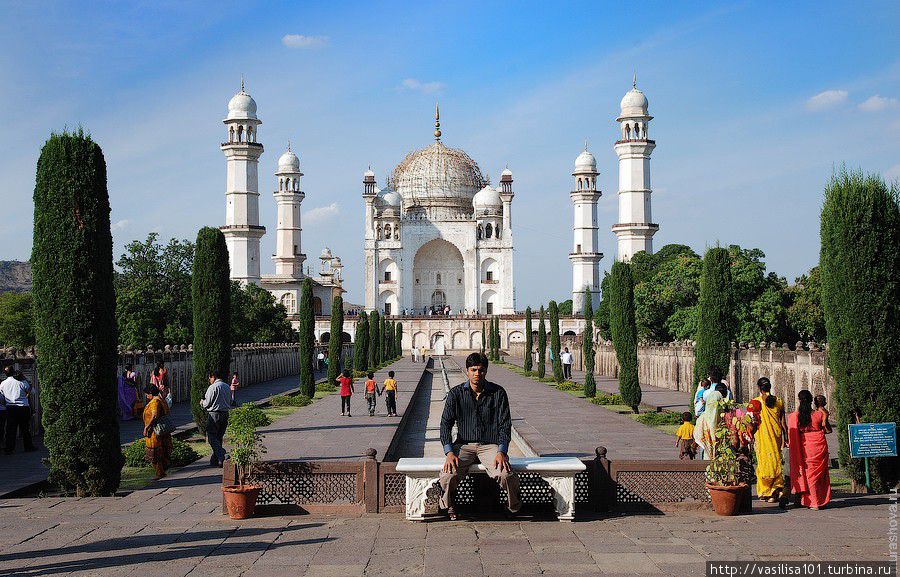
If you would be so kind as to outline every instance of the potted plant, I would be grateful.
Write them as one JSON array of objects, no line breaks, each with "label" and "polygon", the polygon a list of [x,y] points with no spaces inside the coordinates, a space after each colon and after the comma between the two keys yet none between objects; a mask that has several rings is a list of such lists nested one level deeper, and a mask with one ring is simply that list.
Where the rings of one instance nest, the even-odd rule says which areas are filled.
[{"label": "potted plant", "polygon": [[735,407],[734,400],[723,400],[719,402],[715,430],[715,438],[706,472],[706,485],[709,491],[713,507],[717,514],[725,516],[735,516],[748,501],[750,485],[747,481],[748,466],[752,474],[752,465],[750,459],[754,427],[754,418],[751,413]]},{"label": "potted plant", "polygon": [[231,412],[227,432],[229,441],[233,445],[229,457],[237,472],[237,484],[223,486],[224,499],[229,515],[232,519],[244,519],[253,516],[261,486],[248,483],[253,467],[259,462],[261,455],[265,453],[265,448],[262,442],[263,437],[256,429],[260,424],[268,421],[267,416],[257,407],[251,404],[245,404]]}]

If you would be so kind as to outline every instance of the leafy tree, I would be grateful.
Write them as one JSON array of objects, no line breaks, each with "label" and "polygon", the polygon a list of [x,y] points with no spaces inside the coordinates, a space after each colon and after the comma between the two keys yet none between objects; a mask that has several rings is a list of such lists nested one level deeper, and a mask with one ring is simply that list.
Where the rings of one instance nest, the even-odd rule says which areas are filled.
[{"label": "leafy tree", "polygon": [[533,367],[532,348],[533,350],[532,319],[532,311],[530,306],[526,307],[525,316],[525,340],[523,366],[526,373],[531,373]]},{"label": "leafy tree", "polygon": [[733,300],[735,293],[732,287],[732,267],[731,256],[728,249],[717,247],[708,250],[704,258],[699,301],[700,315],[695,351],[695,384],[704,378],[710,365],[717,365],[727,375],[730,367],[731,355],[731,345],[734,329]]},{"label": "leafy tree", "polygon": [[573,303],[572,299],[568,299],[558,304],[558,309],[559,315],[564,316],[571,316],[573,313]]},{"label": "leafy tree", "polygon": [[[585,290],[583,316],[585,320],[585,325],[582,342],[582,353],[584,361],[585,371],[584,393],[586,398],[593,398],[596,394],[596,385],[594,377],[594,366],[595,362],[594,358],[593,337],[593,317],[592,296],[590,290]],[[530,329],[529,323],[526,319],[526,329]]]},{"label": "leafy tree", "polygon": [[380,341],[379,337],[380,327],[380,318],[377,311],[372,311],[369,315],[369,329],[368,358],[369,370],[373,372],[377,370],[379,362],[378,355],[378,351],[380,348]]},{"label": "leafy tree", "polygon": [[193,314],[191,308],[191,276],[195,247],[191,241],[171,239],[166,246],[159,244],[157,233],[150,233],[145,241],[133,241],[126,246],[126,251],[115,264],[119,270],[115,275],[117,321],[120,344],[128,348],[142,349],[149,345],[159,349],[166,344],[192,343],[193,339]]},{"label": "leafy tree", "polygon": [[32,296],[30,292],[16,293],[6,292],[8,293],[0,293],[0,346],[8,347],[23,348],[34,346],[35,342],[35,337]]},{"label": "leafy tree", "polygon": [[230,366],[232,342],[231,337],[231,287],[228,248],[223,234],[218,228],[204,227],[198,232],[192,276],[192,301],[194,336],[192,360],[193,367],[191,379],[191,408],[194,419],[201,431],[206,431],[206,412],[199,404],[209,386],[208,374],[216,370],[226,375]]},{"label": "leafy tree", "polygon": [[277,302],[273,294],[257,285],[250,283],[243,285],[237,281],[231,281],[231,312],[232,326],[231,331],[233,343],[258,343],[289,342],[295,339],[294,331],[287,317],[287,310],[282,304]]},{"label": "leafy tree", "polygon": [[44,442],[49,451],[50,481],[65,487],[74,487],[77,496],[108,496],[118,488],[124,458],[120,449],[116,371],[118,361],[109,201],[105,160],[101,148],[80,129],[73,133],[52,134],[43,147],[38,160],[34,193],[34,217],[32,263],[35,338],[40,354],[39,368]]},{"label": "leafy tree", "polygon": [[797,335],[792,333],[788,324],[788,315],[789,297],[786,280],[771,272],[767,278],[767,287],[752,300],[748,309],[748,313],[741,323],[737,336],[737,341],[758,343],[763,341],[774,340],[791,343],[796,342]]},{"label": "leafy tree", "polygon": [[630,264],[616,260],[612,265],[609,284],[610,300],[610,325],[612,339],[620,369],[619,376],[619,392],[625,403],[637,414],[642,395],[638,377],[637,338],[637,328],[635,319],[634,292]]},{"label": "leafy tree", "polygon": [[315,396],[315,378],[314,374],[315,352],[315,329],[314,306],[312,282],[309,277],[305,277],[302,284],[299,314],[298,352],[300,361],[299,374],[299,382],[303,394],[311,398]]},{"label": "leafy tree", "polygon": [[545,314],[544,307],[541,305],[539,312],[538,337],[538,377],[542,379],[545,377],[546,371],[546,357],[547,337],[545,321]]},{"label": "leafy tree", "polygon": [[[693,333],[684,334],[684,324],[690,317],[685,318],[683,310],[696,305],[699,293],[699,283],[702,261],[690,248],[682,245],[666,245],[658,254],[650,255],[642,251],[634,256],[640,255],[643,269],[641,274],[643,281],[637,282],[638,277],[634,275],[635,313],[639,339],[650,341],[667,342],[677,339],[693,338]],[[632,271],[637,270],[632,259]]]},{"label": "leafy tree", "polygon": [[802,340],[824,343],[826,339],[825,321],[822,303],[820,267],[816,266],[811,269],[808,274],[801,275],[788,290],[791,302],[787,311],[788,322],[792,330],[796,332]]},{"label": "leafy tree", "polygon": [[[858,483],[864,480],[864,460],[850,458],[847,432],[856,412],[861,422],[900,422],[900,350],[895,339],[900,332],[900,190],[896,181],[888,187],[879,175],[841,170],[827,186],[821,216],[821,294],[829,346],[828,363],[836,384],[839,456],[842,465]],[[872,486],[876,492],[886,492],[897,486],[900,469],[897,457],[870,459]]]},{"label": "leafy tree", "polygon": [[550,337],[550,350],[552,358],[552,368],[554,377],[557,382],[563,382],[563,373],[560,355],[560,344],[559,321],[559,315],[556,301],[550,300],[549,305]]},{"label": "leafy tree", "polygon": [[354,371],[366,371],[369,366],[368,360],[369,332],[368,314],[363,310],[359,315],[356,326],[356,333],[354,351]]},{"label": "leafy tree", "polygon": [[337,294],[332,301],[331,321],[330,330],[331,334],[328,346],[328,359],[327,382],[332,383],[336,381],[341,370],[341,361],[343,326],[343,300],[341,296]]}]

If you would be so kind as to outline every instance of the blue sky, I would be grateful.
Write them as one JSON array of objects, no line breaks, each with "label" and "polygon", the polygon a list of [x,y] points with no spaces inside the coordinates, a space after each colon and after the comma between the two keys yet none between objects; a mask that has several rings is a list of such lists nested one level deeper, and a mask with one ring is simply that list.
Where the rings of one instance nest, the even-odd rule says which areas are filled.
[{"label": "blue sky", "polygon": [[[764,249],[770,269],[791,279],[818,263],[818,219],[822,190],[835,166],[843,165],[900,178],[900,4],[894,2],[810,3],[498,3],[272,3],[187,2],[103,3],[2,2],[0,28],[1,109],[5,111],[5,135],[0,144],[0,193],[6,217],[0,231],[0,259],[28,259],[31,249],[34,171],[41,145],[51,131],[82,124],[103,147],[107,160],[117,258],[126,242],[157,230],[163,238],[194,238],[199,227],[223,223],[225,160],[218,147],[225,134],[221,120],[243,74],[263,122],[258,138],[267,147],[259,165],[264,256],[274,252],[274,168],[288,140],[301,157],[305,193],[303,250],[313,259],[326,244],[344,259],[349,301],[362,303],[362,173],[370,163],[380,180],[409,151],[431,143],[434,101],[441,100],[443,142],[466,150],[495,181],[507,162],[515,177],[514,223],[517,307],[569,296],[572,207],[568,197],[574,160],[586,139],[599,164],[602,265],[608,269],[615,253],[617,162],[613,149],[619,100],[630,87],[633,69],[649,100],[656,148],[652,162],[654,220],[660,224],[655,244],[686,243],[701,253],[709,245],[734,243]],[[275,269],[264,257],[264,274]]]}]

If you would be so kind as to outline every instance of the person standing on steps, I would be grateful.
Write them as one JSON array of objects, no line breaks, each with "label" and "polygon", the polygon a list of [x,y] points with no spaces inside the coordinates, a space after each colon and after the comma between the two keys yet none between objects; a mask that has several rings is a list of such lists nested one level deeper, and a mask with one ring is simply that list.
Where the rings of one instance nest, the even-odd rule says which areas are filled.
[{"label": "person standing on steps", "polygon": [[342,411],[341,416],[351,417],[350,408],[350,403],[352,395],[354,392],[353,382],[349,370],[344,370],[343,372],[336,381],[340,387],[341,407]]},{"label": "person standing on steps", "polygon": [[395,371],[388,371],[388,377],[385,381],[381,392],[386,392],[386,407],[388,412],[388,416],[397,416],[396,409],[396,403],[397,383],[395,379]]},{"label": "person standing on steps", "polygon": [[[489,476],[498,482],[508,495],[507,516],[515,516],[521,508],[518,477],[512,470],[509,462],[508,451],[511,438],[511,416],[508,397],[505,390],[500,386],[487,380],[488,359],[483,353],[472,353],[466,359],[466,372],[468,381],[452,388],[446,398],[440,426],[440,436],[446,457],[439,480],[443,492],[438,505],[446,511],[450,521],[458,518],[453,501],[459,480],[467,474],[470,467],[477,459],[486,469]],[[451,436],[455,424],[457,428],[457,437],[454,441]]]},{"label": "person standing on steps", "polygon": [[208,373],[208,379],[210,384],[203,398],[199,401],[200,407],[208,412],[206,427],[206,436],[212,451],[210,458],[210,467],[221,467],[224,463],[226,456],[222,443],[228,423],[231,407],[231,389],[223,380],[225,373],[219,370]]},{"label": "person standing on steps", "polygon": [[568,347],[566,347],[560,357],[562,363],[564,374],[564,379],[571,380],[572,376],[572,372],[573,356],[569,351]]}]

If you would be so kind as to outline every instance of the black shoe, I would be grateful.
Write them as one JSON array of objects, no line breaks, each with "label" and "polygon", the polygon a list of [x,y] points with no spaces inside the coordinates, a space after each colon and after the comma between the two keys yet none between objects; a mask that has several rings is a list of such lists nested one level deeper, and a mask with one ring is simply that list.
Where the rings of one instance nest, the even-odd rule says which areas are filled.
[{"label": "black shoe", "polygon": [[458,514],[453,506],[449,506],[447,510],[447,516],[450,521],[456,521],[460,518]]}]

